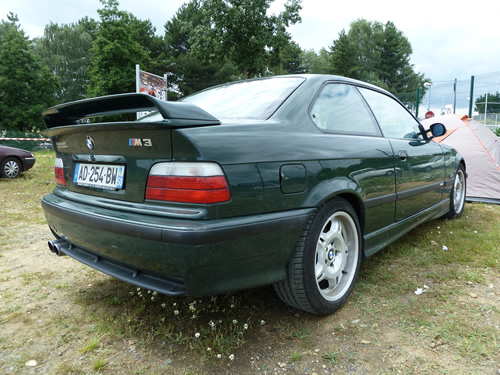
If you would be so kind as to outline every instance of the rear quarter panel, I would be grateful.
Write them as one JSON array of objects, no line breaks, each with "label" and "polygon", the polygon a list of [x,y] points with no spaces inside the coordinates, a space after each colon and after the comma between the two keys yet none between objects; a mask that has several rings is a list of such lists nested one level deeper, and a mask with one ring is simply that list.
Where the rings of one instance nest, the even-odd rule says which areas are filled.
[{"label": "rear quarter panel", "polygon": [[[389,142],[381,137],[366,137],[343,135],[323,134],[310,122],[309,118],[303,118],[301,122],[274,122],[233,125],[222,125],[216,128],[184,129],[173,133],[173,160],[189,160],[193,158],[200,160],[216,161],[222,166],[231,188],[232,201],[218,206],[217,211],[217,218],[317,207],[330,198],[339,194],[350,194],[362,205],[365,200],[376,200],[381,197],[394,195],[394,175],[390,173],[386,174],[368,174],[363,177],[353,178],[353,172],[364,169],[391,170],[394,166],[392,150]],[[370,232],[392,223],[394,218],[394,202],[389,199],[374,204],[367,210],[362,209],[366,232]],[[281,167],[290,165],[302,165],[306,171],[304,179],[305,189],[290,193],[283,193],[284,176],[280,173]],[[197,145],[189,147],[186,151],[185,145]]]}]

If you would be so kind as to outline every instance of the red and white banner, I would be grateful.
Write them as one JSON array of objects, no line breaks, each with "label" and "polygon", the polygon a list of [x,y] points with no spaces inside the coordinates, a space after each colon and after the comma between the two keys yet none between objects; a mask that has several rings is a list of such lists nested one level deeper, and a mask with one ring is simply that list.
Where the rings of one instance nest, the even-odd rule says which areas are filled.
[{"label": "red and white banner", "polygon": [[0,137],[0,140],[13,140],[34,141],[51,141],[51,139],[49,138],[6,138]]}]

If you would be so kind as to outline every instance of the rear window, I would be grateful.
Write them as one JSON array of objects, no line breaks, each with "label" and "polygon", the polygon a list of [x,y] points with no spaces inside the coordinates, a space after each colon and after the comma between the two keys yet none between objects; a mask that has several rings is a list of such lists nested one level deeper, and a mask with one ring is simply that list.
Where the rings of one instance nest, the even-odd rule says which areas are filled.
[{"label": "rear window", "polygon": [[218,119],[251,119],[264,120],[269,118],[298,86],[304,82],[305,78],[295,77],[277,77],[273,78],[255,80],[241,81],[208,89],[182,99],[182,101],[197,105]]}]

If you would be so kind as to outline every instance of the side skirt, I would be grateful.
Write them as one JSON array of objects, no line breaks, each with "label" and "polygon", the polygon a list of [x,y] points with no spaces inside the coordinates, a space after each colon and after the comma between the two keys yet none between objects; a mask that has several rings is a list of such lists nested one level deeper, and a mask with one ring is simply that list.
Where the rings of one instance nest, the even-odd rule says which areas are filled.
[{"label": "side skirt", "polygon": [[397,240],[407,233],[423,223],[443,216],[449,211],[450,199],[448,198],[429,208],[424,211],[409,217],[403,220],[390,225],[377,231],[364,236],[364,250],[365,257],[369,257]]}]

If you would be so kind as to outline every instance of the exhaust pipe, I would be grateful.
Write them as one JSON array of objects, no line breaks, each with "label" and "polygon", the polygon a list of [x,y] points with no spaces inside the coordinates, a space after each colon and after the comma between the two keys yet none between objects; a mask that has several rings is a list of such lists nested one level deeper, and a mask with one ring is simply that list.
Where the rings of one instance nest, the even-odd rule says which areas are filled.
[{"label": "exhaust pipe", "polygon": [[63,250],[64,248],[68,248],[72,245],[70,243],[62,239],[58,239],[56,240],[52,240],[48,241],[48,246],[51,252],[52,252],[58,256],[62,256],[66,255]]}]

